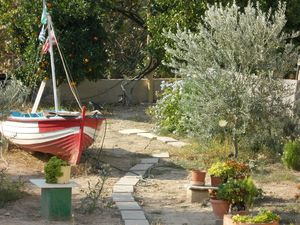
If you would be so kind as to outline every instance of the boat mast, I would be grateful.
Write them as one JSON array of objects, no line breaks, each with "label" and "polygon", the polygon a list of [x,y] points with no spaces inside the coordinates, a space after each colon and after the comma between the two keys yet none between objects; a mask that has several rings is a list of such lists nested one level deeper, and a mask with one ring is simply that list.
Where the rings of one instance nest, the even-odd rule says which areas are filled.
[{"label": "boat mast", "polygon": [[48,14],[48,21],[47,26],[48,30],[49,44],[49,51],[50,55],[51,69],[52,78],[53,90],[54,98],[55,112],[58,112],[58,104],[57,91],[56,82],[55,69],[54,60],[53,47],[54,33],[52,25],[52,20],[50,14]]}]

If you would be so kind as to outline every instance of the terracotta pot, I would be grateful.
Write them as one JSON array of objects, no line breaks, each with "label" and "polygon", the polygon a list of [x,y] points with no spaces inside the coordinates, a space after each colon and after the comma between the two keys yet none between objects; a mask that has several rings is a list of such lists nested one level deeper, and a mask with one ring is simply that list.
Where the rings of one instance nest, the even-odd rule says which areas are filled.
[{"label": "terracotta pot", "polygon": [[229,207],[230,205],[228,201],[214,199],[210,199],[211,204],[213,209],[213,212],[216,217],[216,218],[221,219],[223,219],[224,214],[227,214],[229,210]]},{"label": "terracotta pot", "polygon": [[71,166],[61,166],[61,172],[63,173],[62,176],[58,177],[57,178],[57,183],[60,184],[64,184],[69,183],[71,171]]},{"label": "terracotta pot", "polygon": [[191,184],[194,185],[203,186],[205,185],[205,181],[206,171],[201,170],[197,169],[193,169],[191,172]]},{"label": "terracotta pot", "polygon": [[270,223],[255,223],[257,224],[249,223],[236,223],[232,221],[232,218],[231,220],[232,215],[224,215],[223,221],[223,225],[279,225],[279,222],[278,221],[274,221]]},{"label": "terracotta pot", "polygon": [[211,178],[211,186],[217,187],[218,186],[223,183],[223,181],[221,177],[216,177],[212,175],[210,176]]}]

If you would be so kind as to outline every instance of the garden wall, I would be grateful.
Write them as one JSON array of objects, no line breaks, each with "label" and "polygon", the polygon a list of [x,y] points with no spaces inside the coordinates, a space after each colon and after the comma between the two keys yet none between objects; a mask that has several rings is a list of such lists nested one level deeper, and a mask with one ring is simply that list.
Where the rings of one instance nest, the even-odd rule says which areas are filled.
[{"label": "garden wall", "polygon": [[[121,84],[125,84],[129,80],[117,79],[110,79],[112,80],[103,79],[96,82],[86,81],[82,82],[77,88],[81,98],[83,103],[85,103],[91,100],[97,103],[108,104],[117,103],[121,97],[123,92],[122,91]],[[131,82],[126,87],[127,91],[131,97],[131,102],[136,104],[141,103],[148,103],[149,95],[150,95],[148,87],[150,81],[146,79],[142,79],[142,80]],[[286,99],[293,102],[297,102],[297,104],[300,108],[300,81],[294,80],[284,80],[285,84],[287,84],[291,90],[291,93],[296,93],[286,98]],[[70,103],[74,102],[74,98],[69,89],[68,85],[64,84],[59,87],[61,98],[62,103]],[[153,79],[153,91],[152,95],[155,102],[157,98],[157,93],[161,91],[160,84],[161,86],[162,81],[170,80],[172,79]],[[52,88],[50,87],[45,89],[49,91],[45,94],[46,98],[44,98],[46,102],[52,101]],[[51,85],[50,81],[47,85]]]}]

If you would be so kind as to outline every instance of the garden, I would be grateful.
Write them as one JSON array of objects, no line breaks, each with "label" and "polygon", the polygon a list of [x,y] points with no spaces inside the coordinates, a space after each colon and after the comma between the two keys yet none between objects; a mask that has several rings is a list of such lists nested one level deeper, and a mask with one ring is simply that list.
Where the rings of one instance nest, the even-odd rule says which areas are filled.
[{"label": "garden", "polygon": [[[122,72],[143,74],[145,68],[160,74],[170,73],[172,78],[162,82],[161,91],[155,104],[123,106],[117,105],[106,105],[102,108],[104,117],[108,118],[107,123],[100,131],[100,136],[90,148],[83,153],[80,163],[71,169],[66,161],[46,154],[22,152],[17,146],[9,144],[5,138],[1,138],[0,179],[0,222],[4,224],[104,224],[124,224],[121,213],[112,198],[114,187],[118,180],[143,158],[151,157],[156,152],[167,152],[170,157],[160,159],[158,163],[150,168],[135,187],[134,198],[144,211],[148,222],[153,225],[221,224],[228,225],[277,224],[294,225],[300,224],[300,124],[299,79],[300,75],[299,52],[299,33],[286,28],[290,7],[289,3],[280,2],[266,11],[266,4],[248,2],[240,6],[239,1],[228,4],[214,3],[192,13],[201,14],[191,28],[185,19],[176,24],[170,21],[168,29],[154,30],[160,10],[167,6],[158,1],[153,6],[153,18],[147,12],[147,28],[153,35],[147,37],[148,54],[143,50],[135,69],[128,67]],[[34,43],[28,43],[23,57],[18,58],[20,66],[9,80],[0,84],[0,115],[4,122],[12,109],[29,110],[31,104],[29,99],[36,94],[31,91],[49,70],[47,63],[41,61],[40,72],[30,79],[26,78],[34,61],[28,54],[33,51]],[[47,184],[60,183],[64,184],[70,181],[60,181],[62,167],[68,167],[71,178],[79,186],[74,189],[72,203],[73,213],[70,221],[50,222],[40,215],[40,193],[29,180],[44,177]],[[116,52],[102,50],[113,46],[101,44],[97,46],[95,37],[105,40],[104,33],[113,27],[104,27],[89,31],[96,35],[83,49],[96,45],[89,59],[84,54],[83,66],[79,71],[88,73],[87,79],[96,79],[93,71],[112,74],[123,70],[115,65],[97,64],[92,57],[105,58],[108,53],[115,63],[123,57],[116,59]],[[205,187],[205,197],[197,202],[190,201],[186,193],[189,185],[196,189]],[[129,128],[140,129],[155,133],[150,139],[141,136],[120,134],[120,130]],[[179,149],[158,140],[157,136],[166,136],[181,140],[185,145]],[[110,12],[119,12],[114,2],[108,1],[101,10],[103,16],[108,6]],[[9,29],[13,44],[26,44],[14,38],[15,33]],[[115,24],[124,32],[128,25]],[[125,13],[135,19],[136,27],[139,21],[129,9],[132,14]],[[47,7],[55,13],[55,2]],[[24,3],[22,10],[30,11],[30,6]],[[78,10],[87,10],[87,5],[81,4]],[[72,68],[80,67],[74,58]],[[78,12],[65,8],[72,16]],[[97,17],[98,25],[102,23],[103,17]],[[86,17],[85,23],[89,24],[91,17]],[[19,32],[23,35],[33,35],[34,29],[30,34]],[[13,54],[22,54],[21,48]],[[284,79],[291,78],[293,85]],[[7,1],[0,1],[4,5],[8,7]],[[138,75],[130,79],[142,79]],[[95,9],[99,10],[100,5],[94,5]],[[72,52],[67,57],[75,57]],[[58,84],[64,81],[59,77]],[[84,78],[79,76],[78,83]],[[17,20],[17,25],[24,22]],[[144,33],[139,38],[148,36]],[[67,42],[63,36],[62,43]],[[69,103],[68,108],[75,107]]]}]

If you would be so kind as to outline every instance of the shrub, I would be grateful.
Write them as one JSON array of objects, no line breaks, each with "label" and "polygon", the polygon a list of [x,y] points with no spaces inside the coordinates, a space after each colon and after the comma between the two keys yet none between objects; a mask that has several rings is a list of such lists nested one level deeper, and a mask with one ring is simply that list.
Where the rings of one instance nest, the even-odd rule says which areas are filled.
[{"label": "shrub", "polygon": [[24,186],[24,182],[19,178],[18,180],[14,181],[8,178],[7,173],[6,175],[5,170],[1,169],[3,170],[0,170],[0,208],[5,206],[5,204],[9,202],[14,201],[21,198],[24,194],[23,190]]},{"label": "shrub", "polygon": [[289,142],[285,144],[282,159],[283,162],[286,167],[291,169],[298,170],[300,169],[300,141],[289,141]]},{"label": "shrub", "polygon": [[[241,9],[234,3],[224,7],[220,4],[209,6],[203,18],[203,22],[199,24],[196,32],[178,28],[176,33],[169,32],[164,34],[175,43],[171,46],[167,46],[166,50],[171,59],[167,64],[183,79],[182,94],[179,106],[183,116],[185,129],[193,136],[209,139],[222,136],[230,137],[233,145],[235,156],[238,155],[239,144],[244,143],[245,148],[253,148],[266,144],[274,149],[274,145],[278,145],[286,135],[283,128],[291,118],[291,103],[283,100],[285,95],[289,95],[289,91],[278,78],[294,70],[295,59],[297,59],[297,52],[299,48],[287,41],[292,39],[296,35],[287,35],[283,31],[286,22],[285,15],[285,5],[280,3],[276,11],[265,13],[260,9],[259,4],[255,7],[250,1],[247,7]],[[224,128],[220,126],[219,121],[226,121]]]},{"label": "shrub", "polygon": [[213,176],[220,177],[224,180],[226,180],[226,179],[234,174],[234,170],[228,164],[224,162],[217,162],[213,164],[212,165],[208,170],[208,173]]},{"label": "shrub", "polygon": [[173,133],[183,133],[184,131],[182,121],[182,113],[179,106],[181,97],[182,81],[176,81],[172,83],[162,82],[161,87],[163,92],[158,100],[156,105],[149,110],[150,115],[152,115],[156,124],[156,129],[162,133],[166,132]]},{"label": "shrub", "polygon": [[57,183],[57,178],[63,175],[63,174],[61,171],[61,166],[67,166],[68,164],[64,160],[60,159],[55,156],[54,156],[50,158],[50,159],[45,166],[44,171],[45,171],[45,175],[46,183]]}]

